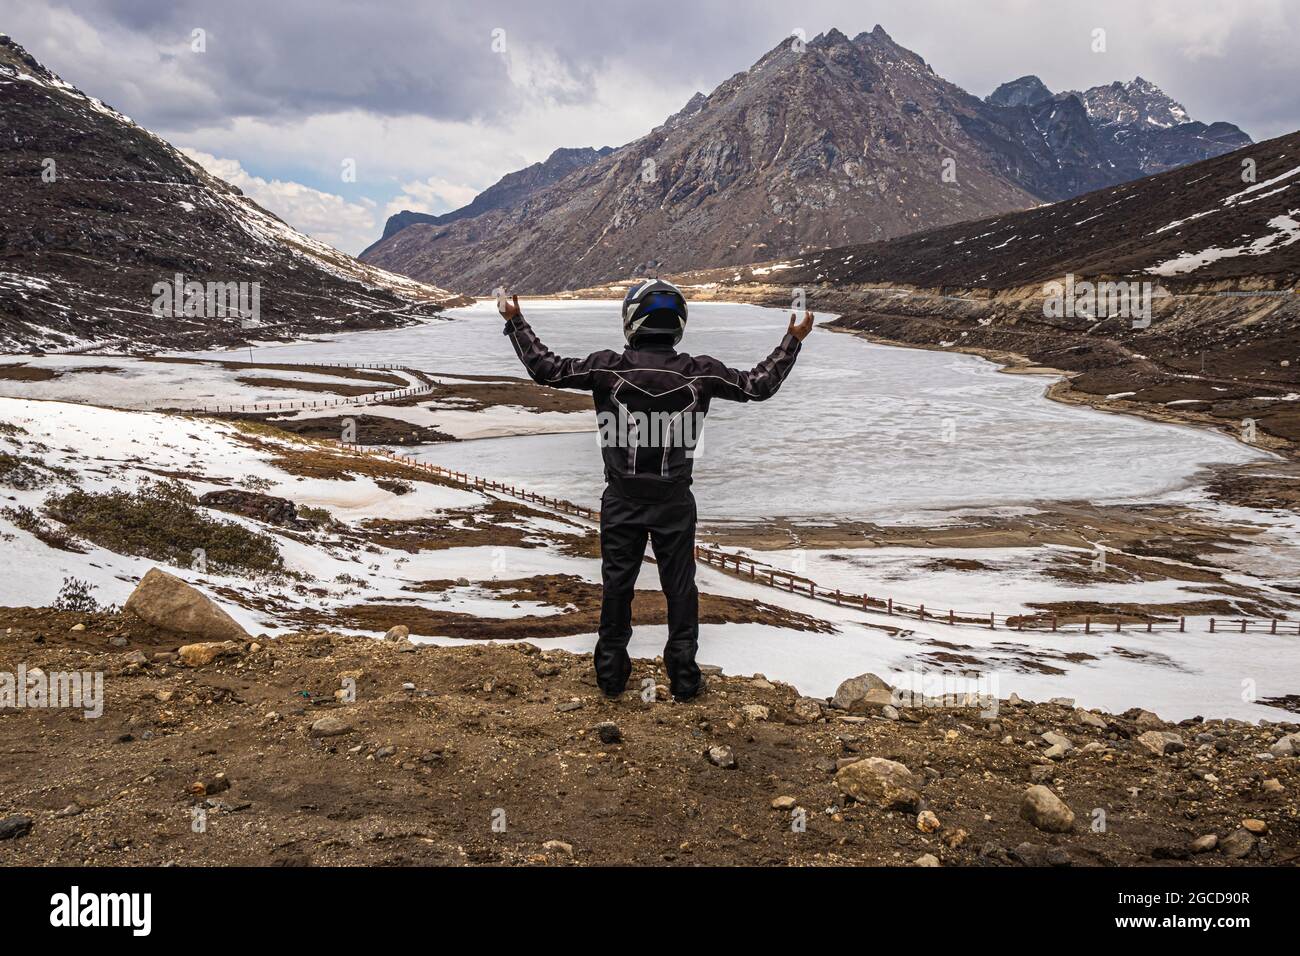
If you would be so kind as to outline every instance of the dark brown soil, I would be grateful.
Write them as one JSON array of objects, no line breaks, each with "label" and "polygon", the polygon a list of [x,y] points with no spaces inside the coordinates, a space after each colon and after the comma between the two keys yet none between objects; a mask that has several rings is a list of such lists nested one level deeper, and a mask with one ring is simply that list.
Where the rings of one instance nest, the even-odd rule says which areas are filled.
[{"label": "dark brown soil", "polygon": [[[303,624],[363,630],[384,631],[396,623],[406,625],[414,635],[480,640],[532,640],[595,633],[599,624],[602,587],[571,575],[545,575],[525,579],[481,583],[480,588],[500,592],[500,600],[538,602],[566,610],[555,614],[492,618],[438,610],[426,602],[418,605],[371,603],[340,609],[336,614],[304,615]],[[836,629],[826,621],[760,601],[700,593],[699,598],[699,620],[704,624],[759,623],[809,632],[832,633]],[[663,625],[667,623],[666,602],[661,591],[638,588],[633,605],[634,626]],[[416,588],[422,593],[445,590],[446,582]]]},{"label": "dark brown soil", "polygon": [[[707,695],[690,705],[640,698],[641,681],[664,682],[658,662],[637,660],[629,692],[616,702],[603,699],[593,685],[590,658],[520,644],[421,649],[324,633],[303,633],[250,645],[240,654],[193,671],[153,655],[183,642],[111,616],[0,608],[0,667],[104,671],[106,710],[98,720],[65,709],[0,710],[0,815],[24,814],[34,822],[27,836],[0,842],[0,865],[231,865],[594,864],[905,865],[928,853],[946,865],[1295,865],[1300,834],[1300,760],[1255,758],[1284,729],[1214,724],[1172,727],[1191,744],[1182,754],[1158,757],[1136,743],[1134,715],[1106,716],[1107,729],[1084,727],[1069,706],[1005,704],[991,720],[966,707],[905,709],[898,721],[830,712],[808,724],[794,714],[797,695],[789,686],[743,677],[712,677]],[[923,834],[912,814],[845,801],[832,780],[835,761],[882,756],[909,766],[941,830]],[[1077,814],[1071,833],[1050,835],[1019,818],[1020,799],[1036,774]],[[1192,838],[1236,832],[1248,818],[1267,830],[1241,860],[1187,851]],[[1048,761],[1039,734],[1048,729],[1106,749]],[[336,737],[313,738],[310,725],[327,714],[351,728]],[[704,756],[714,745],[733,748],[737,769],[721,769]],[[803,832],[792,826],[795,812],[770,806],[783,795],[806,813]],[[1221,734],[1223,751],[1193,742],[1204,729]],[[602,743],[595,726],[616,722],[621,741]],[[355,703],[335,701],[345,679],[355,680]],[[119,632],[128,639],[122,648],[107,644]],[[126,655],[144,649],[143,665]]]}]

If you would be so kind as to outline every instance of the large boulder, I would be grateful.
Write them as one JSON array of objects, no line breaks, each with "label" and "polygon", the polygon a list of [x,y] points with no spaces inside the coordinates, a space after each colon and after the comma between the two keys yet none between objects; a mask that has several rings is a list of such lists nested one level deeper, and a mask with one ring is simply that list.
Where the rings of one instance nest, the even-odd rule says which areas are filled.
[{"label": "large boulder", "polygon": [[[849,710],[853,705],[867,698],[871,691],[884,691],[887,695],[893,691],[891,685],[872,673],[866,673],[846,680],[839,685],[831,702],[831,706],[843,710]],[[886,698],[882,702],[887,705],[891,701]]]},{"label": "large boulder", "polygon": [[247,641],[251,639],[245,630],[214,602],[200,591],[180,579],[157,568],[152,568],[145,575],[124,604],[123,610],[160,629],[198,638],[206,642]]},{"label": "large boulder", "polygon": [[878,757],[868,757],[842,767],[835,775],[835,782],[841,792],[859,802],[872,804],[882,809],[914,811],[921,800],[916,788],[917,780],[907,767],[894,761]]}]

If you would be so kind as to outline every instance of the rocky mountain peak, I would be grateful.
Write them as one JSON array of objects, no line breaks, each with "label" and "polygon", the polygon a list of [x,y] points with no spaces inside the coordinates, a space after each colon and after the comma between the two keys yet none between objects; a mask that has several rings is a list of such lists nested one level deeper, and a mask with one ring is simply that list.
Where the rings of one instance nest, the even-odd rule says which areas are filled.
[{"label": "rocky mountain peak", "polygon": [[1081,93],[1076,93],[1088,109],[1089,115],[1101,124],[1140,124],[1163,128],[1167,128],[1190,122],[1191,118],[1184,107],[1165,93],[1158,85],[1138,76],[1127,82],[1114,81],[1110,84],[1093,87]]},{"label": "rocky mountain peak", "polygon": [[1054,94],[1037,75],[1027,75],[1002,84],[985,99],[990,105],[1006,107],[1032,106],[1052,98]]}]

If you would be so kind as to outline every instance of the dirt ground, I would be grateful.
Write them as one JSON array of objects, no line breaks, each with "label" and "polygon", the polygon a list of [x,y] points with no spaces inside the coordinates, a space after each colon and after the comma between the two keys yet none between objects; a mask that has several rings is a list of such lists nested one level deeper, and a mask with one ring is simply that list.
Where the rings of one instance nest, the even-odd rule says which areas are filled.
[{"label": "dirt ground", "polygon": [[[201,668],[182,667],[172,656],[181,640],[116,614],[0,608],[0,670],[103,671],[106,705],[98,720],[67,709],[0,709],[0,818],[25,817],[31,831],[0,841],[0,865],[620,864],[909,865],[928,853],[943,865],[1294,864],[1300,859],[1300,758],[1258,756],[1295,725],[1258,727],[1234,721],[1163,725],[1135,711],[1082,724],[1084,713],[1062,703],[1004,703],[995,715],[951,705],[844,714],[759,677],[713,676],[706,696],[687,705],[640,696],[642,681],[665,682],[656,661],[637,661],[629,691],[618,701],[604,700],[593,685],[589,658],[515,643],[438,648],[311,632],[247,644]],[[846,800],[833,781],[836,764],[869,756],[899,761],[915,774],[922,807],[904,813]],[[1019,816],[1023,791],[1037,781],[1053,789],[1076,813],[1071,832],[1047,834]],[[1150,728],[1178,732],[1188,749],[1157,756],[1134,739]],[[1066,734],[1075,749],[1053,761],[1041,733]],[[1190,842],[1211,833],[1231,847],[1193,854]],[[711,747],[731,747],[736,766],[726,770],[705,755]],[[337,735],[316,736],[311,727],[326,716],[337,720]],[[940,829],[922,833],[915,810],[932,811]],[[354,703],[335,699],[348,680],[355,681]]]}]

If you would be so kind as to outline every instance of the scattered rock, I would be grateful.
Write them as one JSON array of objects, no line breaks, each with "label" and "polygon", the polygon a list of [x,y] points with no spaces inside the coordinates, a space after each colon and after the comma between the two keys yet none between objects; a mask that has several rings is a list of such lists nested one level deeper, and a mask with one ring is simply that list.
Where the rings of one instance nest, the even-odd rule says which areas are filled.
[{"label": "scattered rock", "polygon": [[1040,830],[1056,833],[1066,833],[1072,830],[1075,817],[1073,811],[1047,787],[1040,784],[1029,787],[1021,797],[1020,816]]},{"label": "scattered rock", "polygon": [[349,733],[353,730],[351,723],[340,717],[328,715],[320,718],[311,724],[310,736],[320,738],[337,736]]},{"label": "scattered rock", "polygon": [[708,748],[706,755],[709,762],[714,765],[723,769],[738,769],[733,749],[728,746],[719,745]]},{"label": "scattered rock", "polygon": [[596,725],[594,729],[602,743],[607,744],[615,744],[621,742],[623,738],[621,730],[617,724],[611,721],[605,721]]},{"label": "scattered rock", "polygon": [[969,837],[969,832],[963,828],[958,828],[948,831],[942,838],[943,842],[951,849],[956,849],[963,845]]},{"label": "scattered rock", "polygon": [[556,705],[555,712],[563,713],[572,712],[580,709],[584,706],[581,700],[574,699],[566,702],[562,702]]},{"label": "scattered rock", "polygon": [[[892,691],[891,686],[886,682],[872,673],[865,673],[856,677],[851,678],[841,683],[831,701],[831,706],[837,709],[849,710],[854,703],[865,698],[870,690],[879,690]],[[889,703],[889,699],[884,702]]]},{"label": "scattered rock", "polygon": [[897,721],[899,718],[899,711],[892,705],[886,705],[881,708],[880,715],[884,718],[891,721]]},{"label": "scattered rock", "polygon": [[1261,835],[1268,832],[1268,826],[1265,821],[1255,818],[1248,818],[1241,821],[1241,826],[1252,834]]},{"label": "scattered rock", "polygon": [[1090,711],[1086,710],[1079,710],[1075,713],[1077,722],[1083,725],[1097,729],[1104,730],[1108,727],[1108,723],[1105,719]]},{"label": "scattered rock", "polygon": [[801,722],[810,723],[820,719],[822,715],[822,702],[811,698],[801,697],[796,700],[792,709],[794,717]]},{"label": "scattered rock", "polygon": [[26,835],[32,830],[33,820],[29,817],[21,815],[12,815],[0,819],[0,841],[19,838]]},{"label": "scattered rock", "polygon": [[782,811],[792,810],[797,804],[796,798],[792,796],[784,795],[779,796],[772,800],[770,805],[772,809]]},{"label": "scattered rock", "polygon": [[1219,840],[1217,834],[1211,833],[1199,837],[1192,841],[1190,845],[1190,849],[1193,854],[1199,854],[1213,851],[1218,846]]},{"label": "scattered rock", "polygon": [[742,712],[745,718],[750,721],[765,721],[769,719],[770,715],[770,709],[764,705],[752,704],[742,706]]},{"label": "scattered rock", "polygon": [[924,833],[934,833],[942,827],[939,819],[936,814],[929,810],[923,810],[917,816],[916,823],[918,830]]},{"label": "scattered rock", "polygon": [[1300,753],[1300,733],[1292,733],[1281,738],[1270,746],[1269,753],[1275,757],[1285,757],[1294,756]]},{"label": "scattered rock", "polygon": [[913,866],[928,868],[941,867],[940,861],[932,854],[924,854],[913,861]]},{"label": "scattered rock", "polygon": [[570,858],[574,855],[574,850],[572,845],[566,842],[552,839],[545,842],[542,846],[543,851],[547,853],[565,856]]},{"label": "scattered rock", "polygon": [[408,641],[410,635],[409,628],[405,625],[398,624],[390,628],[385,634],[383,640],[386,642],[397,642]]},{"label": "scattered rock", "polygon": [[840,768],[836,774],[835,781],[841,792],[860,802],[876,805],[882,809],[892,809],[914,811],[920,799],[916,789],[917,781],[909,769],[902,764],[881,757],[867,757]]},{"label": "scattered rock", "polygon": [[1255,848],[1256,838],[1249,830],[1242,828],[1234,831],[1219,841],[1219,850],[1227,857],[1237,859],[1245,857]]},{"label": "scattered rock", "polygon": [[180,662],[186,666],[194,668],[205,666],[220,657],[240,654],[240,645],[232,641],[210,642],[186,645],[179,648],[177,653]]},{"label": "scattered rock", "polygon": [[1176,753],[1186,750],[1186,745],[1183,739],[1179,734],[1172,732],[1149,730],[1137,737],[1137,742],[1155,754],[1162,755]]},{"label": "scattered rock", "polygon": [[1125,713],[1125,716],[1130,717],[1135,725],[1140,728],[1151,728],[1163,726],[1164,722],[1153,712],[1141,709],[1133,709]]},{"label": "scattered rock", "polygon": [[209,641],[230,641],[247,642],[251,639],[241,626],[205,594],[176,577],[155,567],[147,572],[125,602],[123,610],[154,626],[171,632],[191,635]]}]

